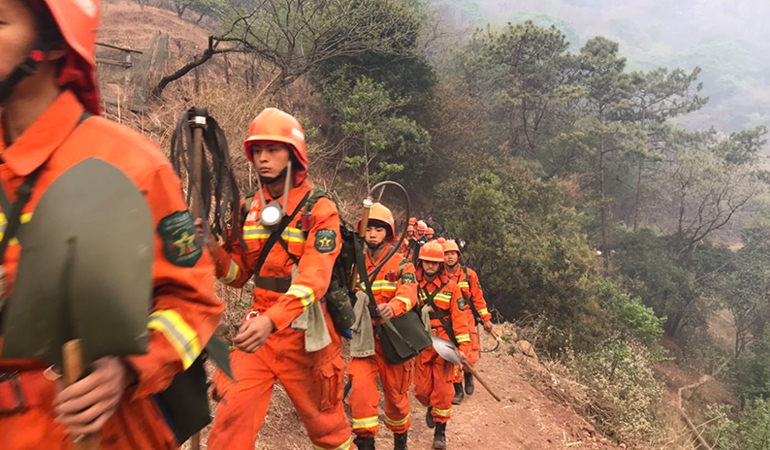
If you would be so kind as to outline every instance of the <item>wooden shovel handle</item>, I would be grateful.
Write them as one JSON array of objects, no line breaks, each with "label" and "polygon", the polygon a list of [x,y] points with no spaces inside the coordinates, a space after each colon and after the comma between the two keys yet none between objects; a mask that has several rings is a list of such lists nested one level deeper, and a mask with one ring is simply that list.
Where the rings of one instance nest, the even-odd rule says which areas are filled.
[{"label": "wooden shovel handle", "polygon": [[[66,387],[77,381],[83,372],[84,368],[81,344],[80,339],[74,339],[63,344],[63,360],[64,370],[63,379]],[[97,433],[82,438],[76,441],[73,437],[72,448],[76,450],[100,450],[100,435]]]},{"label": "wooden shovel handle", "polygon": [[465,363],[464,365],[464,369],[471,373],[482,385],[490,394],[493,398],[499,402],[502,400],[492,389],[486,382],[469,364]]}]

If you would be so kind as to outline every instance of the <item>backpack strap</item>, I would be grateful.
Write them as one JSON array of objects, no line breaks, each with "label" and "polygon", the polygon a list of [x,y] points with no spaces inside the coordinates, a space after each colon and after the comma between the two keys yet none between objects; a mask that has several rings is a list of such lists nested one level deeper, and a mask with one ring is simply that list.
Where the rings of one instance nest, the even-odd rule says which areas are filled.
[{"label": "backpack strap", "polygon": [[240,215],[239,219],[241,230],[245,223],[248,214],[257,192],[257,189],[254,189],[245,197],[240,209]]},{"label": "backpack strap", "polygon": [[431,313],[431,318],[435,318],[438,319],[447,334],[454,345],[459,348],[459,344],[454,333],[452,321],[450,314],[440,313],[435,306],[434,300],[437,294],[441,292],[448,284],[450,280],[446,280],[438,289],[431,293],[427,291],[427,286],[423,287],[423,293],[425,297],[425,303],[433,308],[436,314]]},{"label": "backpack strap", "polygon": [[403,272],[407,264],[409,264],[409,260],[407,258],[403,258],[399,264],[398,273],[398,279],[401,279],[402,275],[403,277]]},{"label": "backpack strap", "polygon": [[479,313],[475,305],[473,296],[470,292],[470,282],[468,274],[468,268],[464,264],[462,268],[466,282],[469,286],[468,290],[469,294],[469,298],[466,299],[473,315],[476,323],[480,323],[483,322]]}]

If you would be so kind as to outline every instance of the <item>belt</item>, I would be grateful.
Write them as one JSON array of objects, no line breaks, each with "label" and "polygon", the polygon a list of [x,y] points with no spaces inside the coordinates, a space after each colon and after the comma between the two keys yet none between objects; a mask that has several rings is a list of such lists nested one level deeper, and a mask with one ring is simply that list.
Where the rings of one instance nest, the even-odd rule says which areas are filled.
[{"label": "belt", "polygon": [[29,372],[16,372],[0,373],[0,417],[22,413],[26,411],[31,407],[42,405],[42,393],[45,387],[44,384],[50,384],[51,382],[44,378],[43,372],[37,371],[31,371]]},{"label": "belt", "polygon": [[451,311],[447,310],[441,310],[437,311],[431,311],[430,314],[430,319],[441,319],[451,315]]},{"label": "belt", "polygon": [[284,293],[288,291],[292,283],[292,277],[268,277],[254,276],[254,282],[256,287],[267,290],[280,293]]}]

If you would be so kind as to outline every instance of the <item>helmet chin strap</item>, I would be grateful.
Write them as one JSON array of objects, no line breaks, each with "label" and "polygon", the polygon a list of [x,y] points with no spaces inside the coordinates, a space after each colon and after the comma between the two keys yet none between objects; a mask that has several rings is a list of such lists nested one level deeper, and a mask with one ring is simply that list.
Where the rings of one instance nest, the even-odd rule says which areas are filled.
[{"label": "helmet chin strap", "polygon": [[258,191],[262,205],[262,209],[260,213],[260,218],[262,225],[268,228],[277,226],[283,218],[285,214],[285,209],[288,199],[288,195],[291,185],[291,176],[292,164],[290,160],[285,168],[278,177],[272,178],[273,182],[279,180],[281,176],[285,176],[283,202],[283,206],[279,201],[274,200],[268,205],[266,205],[263,183],[263,177],[259,176]]},{"label": "helmet chin strap", "polygon": [[260,182],[264,184],[269,185],[274,183],[279,180],[283,177],[285,177],[288,179],[287,175],[288,165],[286,169],[285,167],[277,176],[273,177],[268,177],[260,175],[259,178]]},{"label": "helmet chin strap", "polygon": [[23,61],[18,65],[15,68],[8,77],[0,82],[0,104],[8,99],[13,92],[15,88],[23,79],[32,75],[37,71],[40,65],[46,58],[48,50],[47,46],[42,40],[38,39],[35,43],[30,51]]},{"label": "helmet chin strap", "polygon": [[369,249],[373,251],[375,251],[381,248],[382,248],[385,243],[383,240],[382,242],[375,244],[373,244],[367,241],[366,244]]}]

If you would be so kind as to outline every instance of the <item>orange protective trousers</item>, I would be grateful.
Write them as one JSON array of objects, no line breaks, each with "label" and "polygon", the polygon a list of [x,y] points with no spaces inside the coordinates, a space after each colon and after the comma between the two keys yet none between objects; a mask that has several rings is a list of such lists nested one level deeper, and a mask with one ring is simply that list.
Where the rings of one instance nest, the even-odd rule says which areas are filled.
[{"label": "orange protective trousers", "polygon": [[379,339],[376,339],[376,355],[364,358],[352,358],[349,363],[348,374],[352,385],[349,402],[353,421],[353,432],[357,435],[363,437],[375,437],[379,431],[379,418],[378,414],[379,396],[376,380],[379,374],[384,394],[384,423],[393,433],[402,434],[409,430],[411,424],[410,405],[408,390],[411,385],[414,363],[413,359],[401,365],[391,365],[386,362]]},{"label": "orange protective trousers", "polygon": [[[470,329],[471,350],[467,356],[467,360],[470,365],[474,367],[480,358],[480,343],[478,331],[478,326],[472,325]],[[465,371],[461,366],[456,366],[454,383],[461,383],[463,380],[463,372]],[[469,308],[466,311],[469,317],[468,318],[469,324],[475,324],[475,320]]]},{"label": "orange protective trousers", "polygon": [[[344,384],[344,362],[341,355],[341,344],[339,336],[332,331],[332,343],[323,349],[313,353],[305,352],[305,334],[301,332],[288,328],[273,333],[262,348],[252,355],[235,349],[230,357],[235,382],[231,381],[219,370],[214,377],[215,396],[219,397],[219,404],[208,444],[208,449],[253,450],[259,430],[264,422],[275,382],[280,381],[305,426],[314,448],[320,450],[349,450],[352,442],[348,420],[345,414],[342,399]],[[333,330],[330,317],[326,314],[327,326]]]},{"label": "orange protective trousers", "polygon": [[432,415],[436,423],[447,423],[451,416],[452,401],[454,396],[453,382],[456,365],[446,361],[437,354],[433,347],[428,347],[417,357],[417,361],[414,380],[415,387],[414,392],[415,396],[422,405],[432,407]]}]

